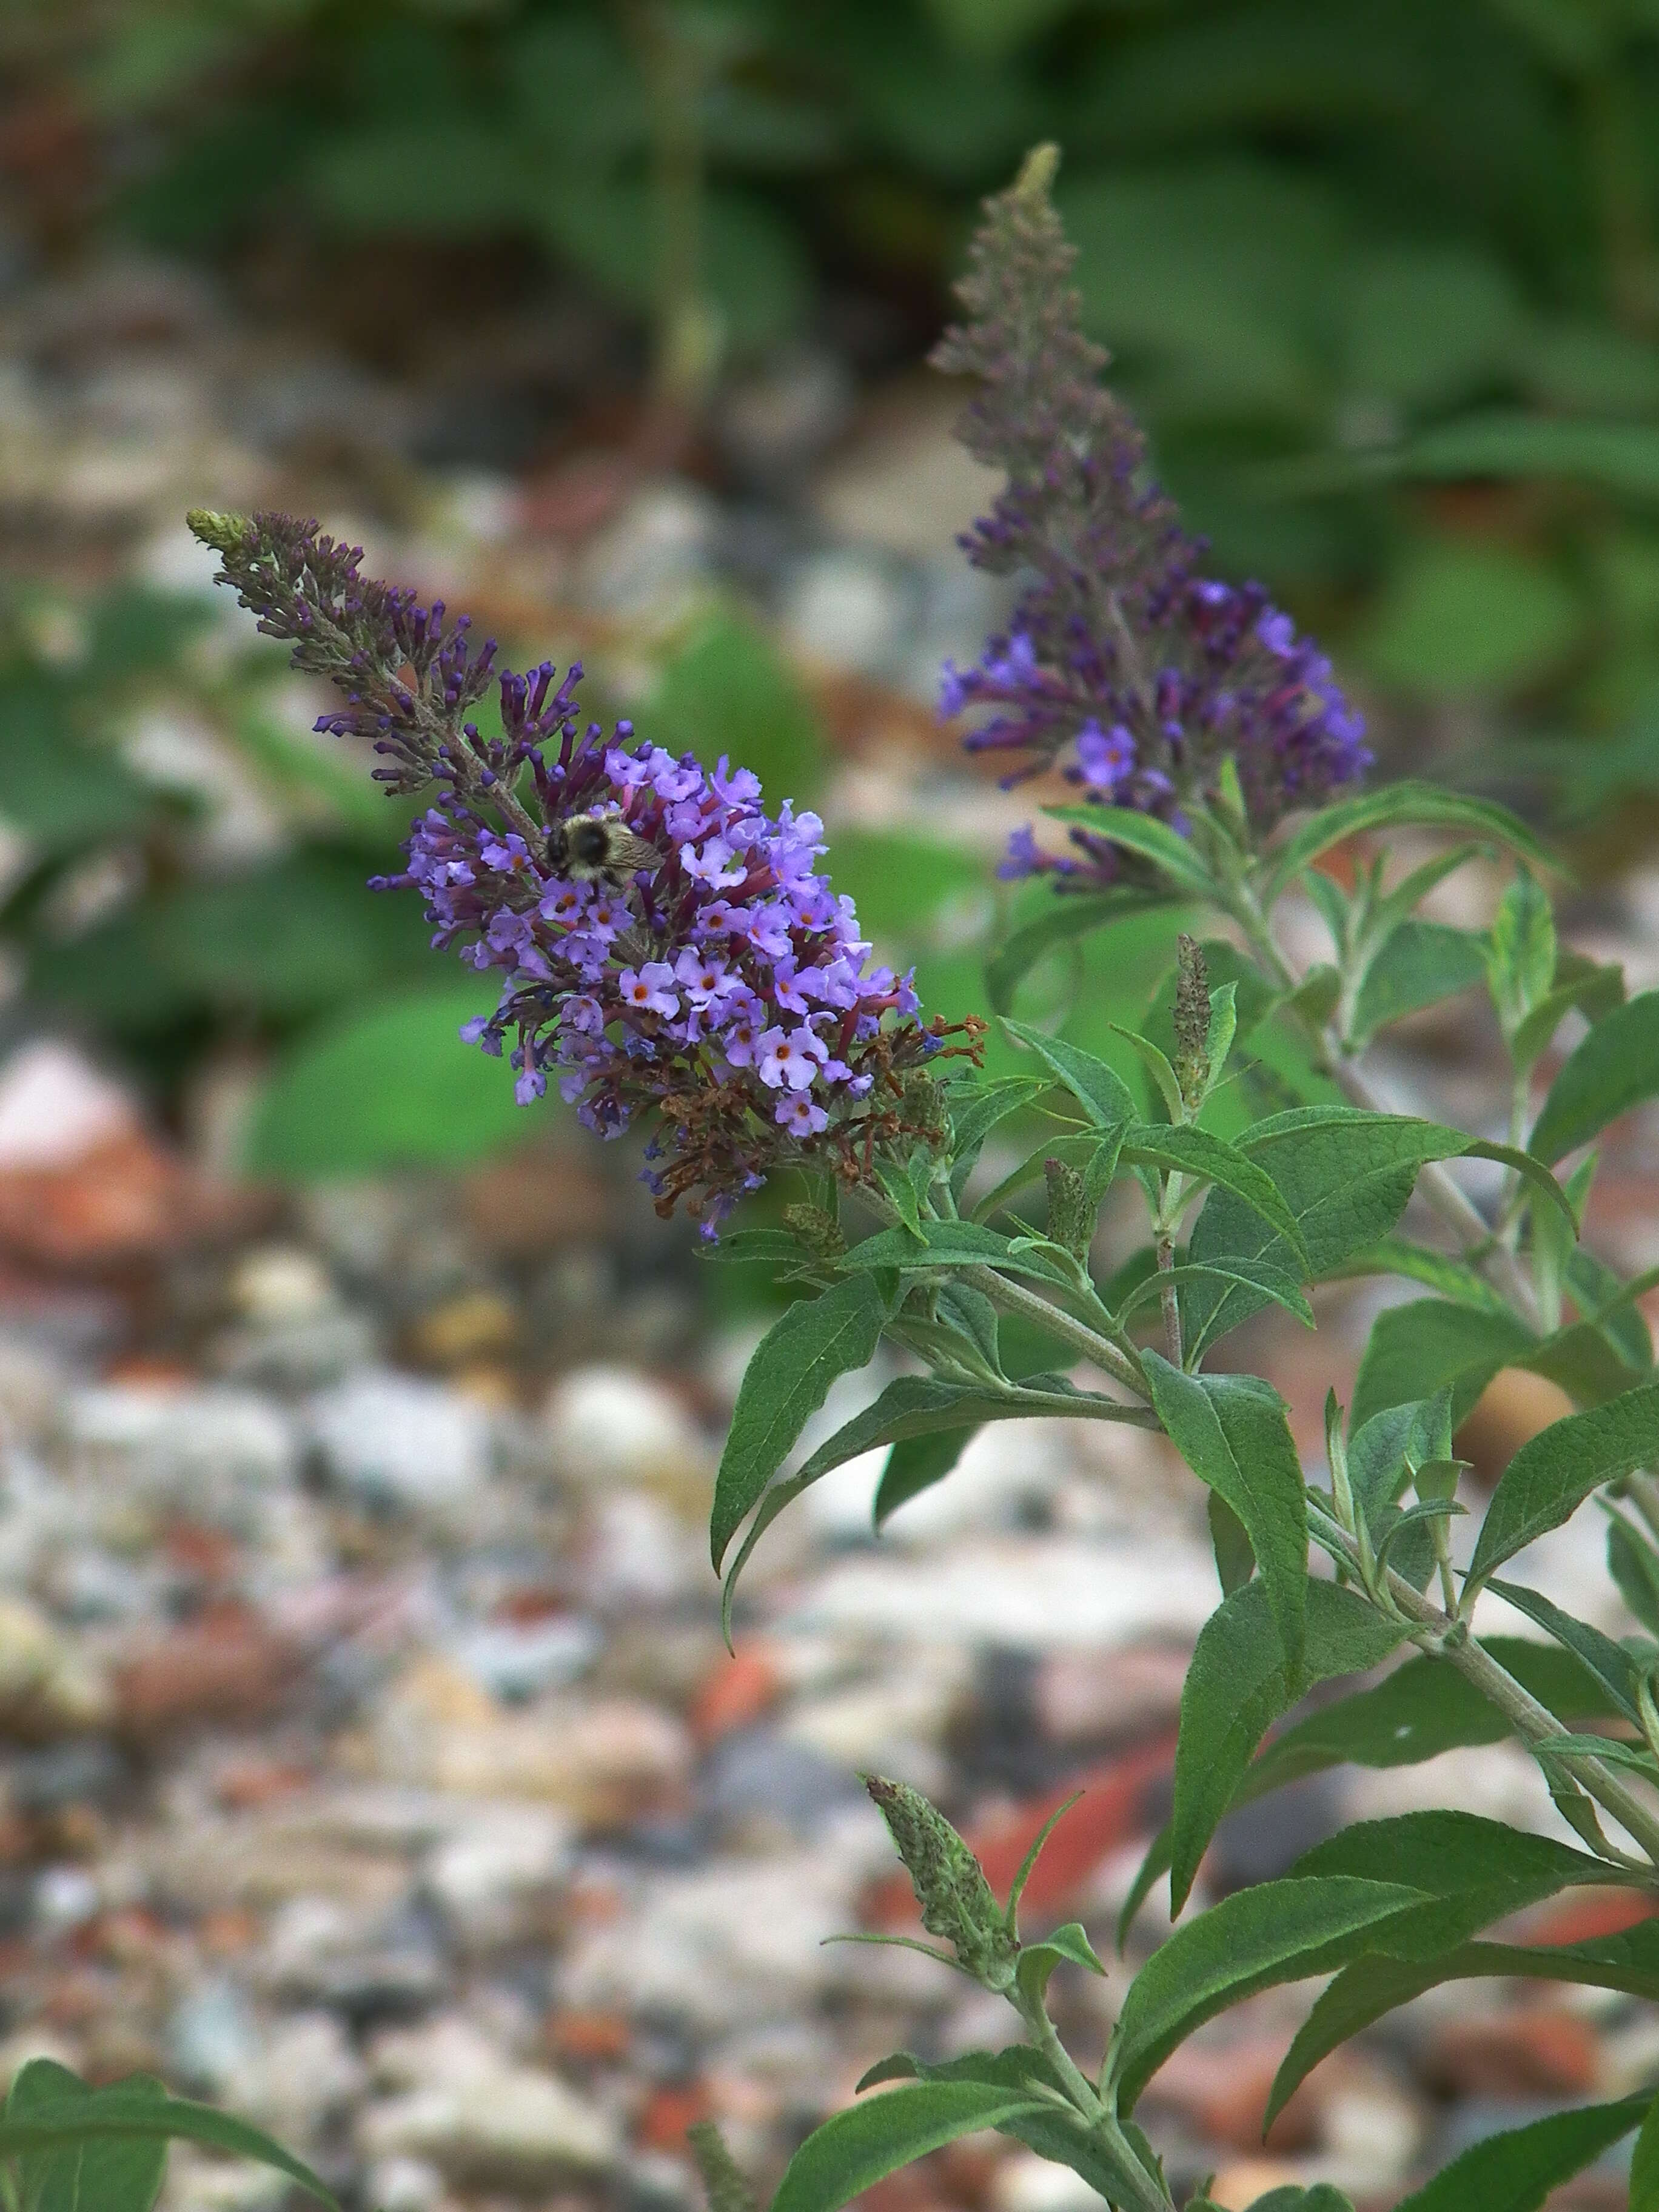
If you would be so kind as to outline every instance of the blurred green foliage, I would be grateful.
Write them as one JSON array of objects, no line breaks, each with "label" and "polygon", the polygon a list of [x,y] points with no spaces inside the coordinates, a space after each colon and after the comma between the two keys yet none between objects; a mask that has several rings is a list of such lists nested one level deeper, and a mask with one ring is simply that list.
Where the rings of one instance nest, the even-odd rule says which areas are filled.
[{"label": "blurred green foliage", "polygon": [[[1115,379],[1152,429],[1158,466],[1230,571],[1262,575],[1364,683],[1394,758],[1455,709],[1460,775],[1533,782],[1571,820],[1607,819],[1632,793],[1659,793],[1659,0],[14,0],[0,12],[0,70],[15,100],[43,96],[86,119],[83,227],[228,265],[273,239],[323,267],[383,244],[434,247],[431,321],[465,313],[444,289],[459,252],[557,275],[647,331],[659,379],[690,362],[692,384],[804,334],[842,331],[828,304],[858,295],[881,307],[889,365],[921,350],[941,321],[975,204],[1039,137],[1064,146],[1060,193],[1091,328],[1115,353]],[[0,919],[35,994],[88,1019],[168,1084],[212,1040],[240,1036],[285,1054],[257,1143],[267,1164],[315,1164],[321,1068],[382,1049],[416,989],[450,1020],[453,977],[434,970],[413,901],[367,899],[357,886],[393,842],[388,814],[346,758],[297,734],[260,656],[228,660],[198,611],[118,592],[97,604],[67,653],[15,607],[0,639],[0,771],[6,819],[27,839]],[[771,800],[814,796],[827,743],[809,702],[757,629],[716,612],[690,635],[637,714],[641,729],[758,768]],[[977,860],[900,830],[836,839],[834,869],[889,957],[916,961],[929,1003],[952,1015],[981,1007],[983,946],[1022,918]],[[202,798],[157,773],[125,733],[161,692],[252,769],[284,833],[257,860],[203,859]],[[1108,1023],[1138,1013],[1176,922],[1055,953],[1025,992],[1115,1058]],[[342,1147],[410,1146],[409,1132],[356,1130]]]}]

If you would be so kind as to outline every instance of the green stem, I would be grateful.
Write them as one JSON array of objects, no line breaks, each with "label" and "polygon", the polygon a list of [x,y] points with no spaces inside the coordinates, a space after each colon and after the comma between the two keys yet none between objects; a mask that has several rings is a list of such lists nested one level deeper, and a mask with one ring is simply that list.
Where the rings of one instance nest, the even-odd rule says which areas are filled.
[{"label": "green stem", "polygon": [[[1165,1337],[1165,1354],[1171,1364],[1179,1369],[1183,1365],[1182,1336],[1178,1289],[1172,1280],[1164,1280],[1160,1290],[1160,1300]],[[1157,1266],[1160,1274],[1168,1277],[1172,1273],[1174,1263],[1174,1243],[1171,1235],[1159,1235],[1156,1246]]]},{"label": "green stem", "polygon": [[[1420,1170],[1417,1187],[1473,1260],[1486,1269],[1520,1316],[1536,1330],[1541,1325],[1534,1291],[1513,1251],[1496,1240],[1492,1228],[1440,1162],[1430,1162]],[[1377,1091],[1344,1050],[1335,1034],[1298,1014],[1296,1018],[1320,1066],[1353,1104],[1371,1111],[1395,1113],[1400,1110]],[[1255,892],[1242,881],[1229,888],[1232,895],[1224,902],[1273,980],[1286,993],[1296,988],[1299,981],[1281,953]]]},{"label": "green stem", "polygon": [[[1412,1624],[1413,1640],[1426,1652],[1451,1664],[1504,1715],[1517,1735],[1530,1747],[1572,1734],[1476,1642],[1454,1613],[1443,1612],[1390,1567],[1381,1577],[1382,1610],[1389,1609]],[[1591,1753],[1575,1752],[1553,1754],[1639,1844],[1659,1875],[1659,1814],[1642,1802],[1614,1772]],[[1360,1561],[1357,1546],[1330,1514],[1310,1498],[1310,1517],[1320,1544],[1357,1573]]]},{"label": "green stem", "polygon": [[1097,1364],[1144,1402],[1151,1396],[1141,1372],[1118,1346],[1059,1306],[999,1274],[990,1266],[975,1266],[964,1271],[964,1279],[990,1299],[1000,1310],[1036,1321],[1043,1328]]},{"label": "green stem", "polygon": [[1071,2102],[1090,2129],[1111,2142],[1133,2194],[1119,2199],[1119,2212],[1172,2212],[1173,2200],[1151,2173],[1147,2172],[1123,2134],[1115,2114],[1067,2053],[1041,2000],[1026,1998],[1013,1990],[1007,1992],[1019,2014],[1032,2042],[1048,2058]]}]

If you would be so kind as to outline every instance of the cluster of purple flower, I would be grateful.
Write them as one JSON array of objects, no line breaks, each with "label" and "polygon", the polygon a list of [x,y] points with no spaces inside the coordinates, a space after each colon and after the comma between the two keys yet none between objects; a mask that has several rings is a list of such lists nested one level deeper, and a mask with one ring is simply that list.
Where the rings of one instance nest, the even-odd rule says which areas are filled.
[{"label": "cluster of purple flower", "polygon": [[[480,835],[437,807],[414,825],[406,874],[390,882],[419,887],[442,943],[467,932],[466,961],[506,977],[501,1005],[465,1033],[497,1054],[512,1028],[520,1103],[544,1092],[550,1067],[584,1123],[607,1137],[690,1085],[718,1102],[736,1146],[724,1161],[741,1188],[758,1186],[753,1123],[758,1118],[800,1146],[821,1137],[875,1088],[878,1066],[891,1060],[882,1016],[915,1014],[919,1004],[909,979],[871,965],[850,899],[836,897],[814,864],[823,851],[817,817],[785,805],[775,820],[761,811],[758,780],[722,758],[714,771],[653,746],[601,745],[590,737],[572,756],[586,811],[613,817],[661,857],[617,887],[548,870],[514,834]],[[672,1191],[674,1176],[651,1170],[647,1178],[659,1195]]]},{"label": "cluster of purple flower", "polygon": [[[1056,767],[1090,803],[1150,812],[1183,830],[1182,805],[1212,795],[1222,762],[1231,755],[1257,829],[1358,777],[1370,763],[1361,720],[1334,685],[1329,664],[1254,583],[1237,587],[1200,574],[1205,545],[1182,530],[1172,501],[1145,477],[1145,439],[1100,380],[1108,356],[1083,334],[1079,299],[1067,282],[1073,257],[1048,196],[1053,150],[1039,149],[1013,188],[991,200],[961,292],[969,318],[940,342],[935,364],[981,380],[959,433],[975,457],[1007,472],[995,509],[962,539],[972,562],[994,573],[1031,574],[1006,634],[994,637],[974,667],[945,666],[940,706],[947,716],[985,709],[965,744],[1022,754],[1005,787]],[[1016,833],[1001,872],[1110,880],[1118,866],[1107,812],[1099,829],[1073,830],[1080,859],[1045,853],[1028,827]]]},{"label": "cluster of purple flower", "polygon": [[[777,1164],[816,1156],[848,1177],[869,1174],[874,1147],[917,1135],[906,1114],[906,1074],[946,1048],[945,1024],[921,1024],[912,981],[871,962],[850,899],[836,896],[815,864],[824,851],[818,817],[786,805],[769,817],[754,775],[635,743],[629,724],[578,726],[573,667],[556,689],[552,665],[493,673],[494,645],[471,656],[463,621],[446,634],[442,611],[359,577],[361,555],[284,516],[194,516],[191,527],[222,554],[225,574],[269,632],[295,641],[296,664],[331,676],[348,702],[318,726],[368,738],[396,764],[376,773],[397,791],[436,782],[439,798],[412,825],[404,872],[374,883],[420,890],[440,947],[464,939],[463,959],[504,979],[497,1010],[466,1025],[465,1037],[499,1055],[510,1032],[520,1103],[542,1096],[551,1069],[582,1121],[607,1137],[654,1109],[663,1125],[648,1149],[647,1177],[664,1212],[685,1195],[706,1233]],[[567,825],[578,817],[616,830],[620,865],[578,861]],[[487,740],[461,716],[493,677],[500,690],[503,737]]]}]

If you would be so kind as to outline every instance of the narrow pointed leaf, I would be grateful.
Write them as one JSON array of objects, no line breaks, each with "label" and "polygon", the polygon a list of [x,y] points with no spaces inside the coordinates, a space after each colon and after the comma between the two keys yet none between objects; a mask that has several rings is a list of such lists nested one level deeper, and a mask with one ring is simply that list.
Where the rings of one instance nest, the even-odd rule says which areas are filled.
[{"label": "narrow pointed leaf", "polygon": [[1613,1935],[1576,1943],[1532,1946],[1490,1942],[1466,1942],[1423,1960],[1398,1960],[1369,1953],[1342,1970],[1322,1991],[1286,2055],[1273,2087],[1265,2118],[1268,2126],[1304,2078],[1330,2052],[1384,2016],[1432,1988],[1454,1981],[1481,1978],[1533,1979],[1607,1989],[1650,1999],[1659,1996],[1659,1922],[1649,1919]]},{"label": "narrow pointed leaf", "polygon": [[1649,991],[1613,1008],[1583,1037],[1557,1074],[1531,1134],[1528,1149],[1540,1159],[1550,1164],[1592,1139],[1617,1116],[1659,1093],[1659,991]]},{"label": "narrow pointed leaf", "polygon": [[1260,1580],[1234,1591],[1207,1622],[1200,1636],[1183,1687],[1171,1818],[1171,1910],[1181,1910],[1217,1826],[1230,1808],[1266,1730],[1316,1682],[1373,1667],[1397,1646],[1404,1632],[1352,1592],[1319,1580],[1308,1583],[1304,1664],[1294,1676],[1285,1669],[1283,1646]]},{"label": "narrow pointed leaf", "polygon": [[1284,1663],[1293,1674],[1302,1664],[1307,1583],[1307,1520],[1304,1480],[1280,1396],[1268,1384],[1249,1376],[1188,1376],[1150,1350],[1142,1357],[1156,1411],[1176,1446],[1198,1478],[1221,1496],[1249,1533],[1283,1650]]},{"label": "narrow pointed leaf", "polygon": [[27,2118],[0,2118],[0,2159],[26,2157],[107,2140],[149,2142],[187,2139],[262,2164],[283,2173],[334,2212],[340,2212],[335,2197],[314,2172],[261,2130],[205,2105],[118,2085],[90,2097],[42,2104],[31,2109]]},{"label": "narrow pointed leaf", "polygon": [[1537,2212],[1555,2188],[1592,2164],[1643,2120],[1650,2096],[1646,2092],[1613,2103],[1579,2106],[1486,2138],[1464,2152],[1421,2189],[1400,2201],[1395,2212]]},{"label": "narrow pointed leaf", "polygon": [[1557,865],[1525,824],[1503,807],[1424,781],[1403,781],[1321,811],[1277,847],[1270,856],[1263,902],[1270,904],[1310,861],[1349,836],[1375,829],[1413,825],[1470,830],[1488,842],[1516,851],[1548,870]]},{"label": "narrow pointed leaf", "polygon": [[808,2136],[790,2160],[774,2199],[771,2212],[832,2212],[896,2170],[971,2131],[991,2128],[1038,2108],[1030,2094],[995,2084],[964,2081],[947,2082],[921,2081],[893,2088],[837,2113]]},{"label": "narrow pointed leaf", "polygon": [[1109,2069],[1122,2113],[1130,2111],[1148,2081],[1180,2043],[1206,2020],[1260,1990],[1332,1971],[1364,1946],[1367,1934],[1420,1903],[1422,1893],[1400,1882],[1336,1876],[1327,1879],[1286,1878],[1261,1884],[1229,1897],[1172,1934],[1135,1976],[1127,1993],[1115,2031]]},{"label": "narrow pointed leaf", "polygon": [[1129,1126],[1139,1121],[1139,1112],[1127,1085],[1106,1062],[1068,1042],[1020,1023],[1005,1018],[1003,1026],[1010,1036],[1035,1053],[1060,1085],[1072,1093],[1097,1127]]},{"label": "narrow pointed leaf", "polygon": [[1163,1127],[1141,1122],[1126,1131],[1121,1154],[1126,1164],[1176,1171],[1231,1193],[1280,1236],[1297,1263],[1306,1267],[1309,1256],[1297,1218],[1269,1173],[1237,1147],[1193,1125]]},{"label": "narrow pointed leaf", "polygon": [[878,1533],[896,1510],[950,1475],[977,1430],[978,1423],[905,1437],[896,1441],[889,1455],[872,1504],[872,1524]]},{"label": "narrow pointed leaf", "polygon": [[1478,1583],[1534,1538],[1565,1522],[1593,1490],[1609,1481],[1622,1479],[1659,1457],[1659,1383],[1649,1383],[1627,1391],[1607,1403],[1559,1420],[1519,1449],[1504,1470],[1489,1505],[1468,1571]]},{"label": "narrow pointed leaf", "polygon": [[755,1352],[743,1377],[716,1482],[710,1527],[712,1559],[717,1572],[731,1540],[839,1375],[865,1366],[874,1353],[886,1316],[885,1301],[872,1277],[860,1273],[811,1300],[798,1301],[779,1319]]},{"label": "narrow pointed leaf", "polygon": [[1042,811],[1053,819],[1082,827],[1154,863],[1180,891],[1205,896],[1213,888],[1210,873],[1189,842],[1157,817],[1125,808],[1048,806]]}]

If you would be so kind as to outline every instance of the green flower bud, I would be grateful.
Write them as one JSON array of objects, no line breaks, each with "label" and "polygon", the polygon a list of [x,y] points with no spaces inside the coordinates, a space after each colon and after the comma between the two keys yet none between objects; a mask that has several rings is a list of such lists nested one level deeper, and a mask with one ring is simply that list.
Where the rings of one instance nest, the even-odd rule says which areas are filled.
[{"label": "green flower bud", "polygon": [[185,516],[187,526],[198,540],[227,556],[240,550],[248,525],[246,518],[238,514],[192,508]]},{"label": "green flower bud", "polygon": [[823,1208],[810,1201],[787,1206],[781,1216],[786,1227],[819,1258],[834,1259],[846,1253],[846,1239],[835,1217]]},{"label": "green flower bud", "polygon": [[757,2212],[757,2201],[750,2186],[732,2158],[714,2121],[702,2119],[687,2129],[687,2137],[701,2176],[709,2212]]},{"label": "green flower bud", "polygon": [[1207,1091],[1211,1073],[1207,1042],[1211,1018],[1206,963],[1199,943],[1183,933],[1177,937],[1178,974],[1174,1012],[1176,1049],[1174,1065],[1182,1098],[1189,1113],[1197,1111]]},{"label": "green flower bud", "polygon": [[1048,1200],[1048,1234],[1053,1241],[1060,1244],[1079,1260],[1085,1259],[1092,1240],[1096,1218],[1088,1198],[1085,1179],[1076,1169],[1054,1158],[1044,1162]]},{"label": "green flower bud", "polygon": [[926,1930],[949,1943],[963,1969],[989,1989],[1004,1990],[1012,1984],[1018,1942],[975,1857],[960,1836],[924,1796],[903,1784],[866,1775],[866,1789],[882,1814],[912,1883]]}]

